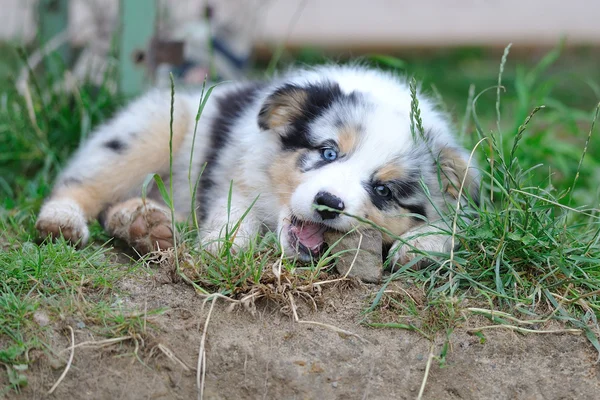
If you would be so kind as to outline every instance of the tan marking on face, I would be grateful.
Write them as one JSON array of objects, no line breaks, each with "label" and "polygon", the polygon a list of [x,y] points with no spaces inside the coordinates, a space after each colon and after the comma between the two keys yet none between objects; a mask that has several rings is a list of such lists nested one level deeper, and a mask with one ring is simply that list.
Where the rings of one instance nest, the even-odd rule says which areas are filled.
[{"label": "tan marking on face", "polygon": [[301,155],[303,151],[297,151],[292,154],[286,153],[277,156],[269,168],[269,175],[271,179],[274,190],[282,205],[288,205],[290,202],[290,198],[297,187],[301,182],[301,174],[297,166],[298,159]]},{"label": "tan marking on face", "polygon": [[356,127],[343,126],[338,132],[338,145],[340,150],[342,154],[349,154],[353,152],[356,148],[358,144],[359,140],[359,135],[360,133]]},{"label": "tan marking on face", "polygon": [[292,90],[267,101],[270,102],[267,113],[265,117],[268,127],[272,129],[281,127],[289,123],[294,118],[302,114],[305,103],[306,104],[308,96],[304,90]]},{"label": "tan marking on face", "polygon": [[378,170],[375,175],[375,178],[377,181],[384,182],[401,179],[404,175],[404,171],[398,164],[390,163],[383,167]]},{"label": "tan marking on face", "polygon": [[[394,235],[399,236],[405,233],[419,224],[416,220],[410,217],[400,215],[409,213],[410,211],[402,208],[398,208],[389,212],[384,212],[376,207],[369,201],[368,201],[363,208],[365,211],[363,215],[369,220],[378,226],[388,231]],[[383,244],[392,244],[396,239],[383,231]]]}]

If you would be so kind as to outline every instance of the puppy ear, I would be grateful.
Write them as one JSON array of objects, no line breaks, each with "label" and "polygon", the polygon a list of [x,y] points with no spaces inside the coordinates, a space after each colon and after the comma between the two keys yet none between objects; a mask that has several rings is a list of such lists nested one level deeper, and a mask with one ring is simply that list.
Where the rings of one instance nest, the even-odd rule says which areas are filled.
[{"label": "puppy ear", "polygon": [[477,204],[479,204],[479,190],[480,178],[473,160],[469,163],[469,157],[463,150],[453,147],[444,147],[439,153],[438,161],[440,177],[442,186],[441,190],[456,199],[458,199],[459,192],[464,179],[464,185],[462,189],[462,195],[466,197],[467,195]]},{"label": "puppy ear", "polygon": [[308,93],[306,89],[290,84],[282,87],[278,89],[266,99],[261,108],[258,118],[259,127],[264,130],[271,130],[284,127],[289,124],[296,118],[302,115],[303,111],[308,100]]}]

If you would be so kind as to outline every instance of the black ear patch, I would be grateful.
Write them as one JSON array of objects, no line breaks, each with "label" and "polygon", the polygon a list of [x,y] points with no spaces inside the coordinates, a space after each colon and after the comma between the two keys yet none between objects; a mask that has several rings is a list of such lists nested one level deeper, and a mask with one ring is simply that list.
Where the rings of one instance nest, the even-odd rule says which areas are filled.
[{"label": "black ear patch", "polygon": [[309,123],[319,117],[334,103],[343,99],[356,97],[353,93],[349,95],[343,94],[338,84],[326,81],[302,86],[291,84],[283,85],[265,100],[258,117],[259,127],[264,130],[273,130],[280,134],[284,150],[292,150],[302,148],[313,148],[315,144],[311,143],[308,128]]}]

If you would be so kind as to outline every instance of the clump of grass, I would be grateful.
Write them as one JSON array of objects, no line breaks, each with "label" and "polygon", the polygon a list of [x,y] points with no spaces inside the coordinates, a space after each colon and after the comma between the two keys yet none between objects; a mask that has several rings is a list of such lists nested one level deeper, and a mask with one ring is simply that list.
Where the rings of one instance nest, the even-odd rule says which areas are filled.
[{"label": "clump of grass", "polygon": [[[78,251],[63,240],[53,243],[46,243],[39,246],[31,242],[9,242],[6,249],[0,253],[0,341],[1,345],[0,360],[13,374],[15,369],[26,365],[30,348],[42,348],[45,327],[34,322],[34,314],[39,311],[54,319],[68,311],[79,314],[82,320],[87,320],[90,315],[98,315],[90,309],[92,303],[81,302],[81,296],[87,293],[89,297],[100,298],[108,293],[117,279],[131,272],[126,269],[117,269],[111,265],[108,248],[88,248]],[[27,382],[21,382],[15,389]]]},{"label": "clump of grass", "polygon": [[[496,113],[496,128],[485,128],[477,113],[477,101],[486,91],[473,99],[471,118],[475,129],[475,140],[487,142],[477,153],[482,177],[482,201],[480,207],[471,203],[472,214],[469,219],[457,218],[457,229],[447,231],[461,245],[448,263],[449,255],[434,255],[435,264],[422,271],[401,270],[390,278],[411,281],[423,286],[426,294],[428,307],[442,299],[458,299],[471,298],[488,304],[489,308],[514,313],[517,318],[564,321],[582,330],[600,353],[600,345],[596,333],[600,302],[600,216],[597,208],[588,206],[570,207],[571,195],[581,169],[590,167],[584,161],[600,105],[591,113],[582,114],[588,118],[588,130],[582,135],[580,127],[576,135],[580,138],[587,137],[577,155],[571,154],[567,166],[558,164],[558,170],[570,176],[570,187],[566,182],[566,177],[561,175],[558,183],[554,179],[554,165],[548,170],[540,166],[544,158],[536,159],[531,153],[531,137],[542,135],[549,141],[542,144],[548,151],[562,146],[555,136],[563,133],[554,131],[544,123],[549,109],[551,119],[567,110],[566,106],[556,107],[557,101],[547,97],[550,92],[544,91],[544,96],[531,98],[531,93],[539,93],[536,84],[547,85],[539,76],[557,57],[556,50],[542,60],[539,65],[516,81],[518,96],[517,108],[508,111],[523,120],[504,131],[500,117],[501,91],[497,90]],[[384,304],[386,283],[368,311],[375,312]],[[508,47],[502,60],[498,82],[504,69],[508,53]],[[410,324],[395,326],[411,329],[415,326]],[[403,312],[398,320],[409,320]],[[555,105],[544,110],[544,103]],[[531,107],[528,113],[522,112],[526,107]],[[587,182],[581,186],[591,188]],[[534,122],[541,118],[541,125]]]},{"label": "clump of grass", "polygon": [[[102,321],[103,328],[96,332],[108,336],[119,333],[123,324],[128,324],[127,329],[137,326],[129,310],[124,310],[110,300],[116,282],[122,277],[132,273],[142,264],[136,263],[124,267],[115,262],[110,246],[96,224],[92,226],[92,238],[101,240],[101,244],[77,250],[64,241],[36,243],[35,216],[43,200],[48,194],[55,176],[68,156],[89,133],[92,127],[111,115],[123,101],[105,85],[98,87],[84,82],[72,92],[57,90],[63,77],[49,74],[31,73],[25,93],[19,92],[16,86],[19,68],[23,68],[24,55],[8,47],[12,60],[22,60],[3,65],[0,83],[0,191],[0,362],[7,373],[8,387],[0,388],[0,396],[7,391],[18,390],[27,384],[27,366],[31,349],[37,348],[45,352],[46,326],[35,320],[35,315],[42,314],[53,324],[60,323],[61,318],[74,318],[91,328]],[[114,78],[108,73],[106,79]]]}]

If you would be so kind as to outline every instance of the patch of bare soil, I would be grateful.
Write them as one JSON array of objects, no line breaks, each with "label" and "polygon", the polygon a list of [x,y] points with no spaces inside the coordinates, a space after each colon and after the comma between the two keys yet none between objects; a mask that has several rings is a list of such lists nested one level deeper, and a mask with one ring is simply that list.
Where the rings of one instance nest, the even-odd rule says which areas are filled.
[{"label": "patch of bare soil", "polygon": [[[290,310],[266,301],[258,302],[254,316],[241,306],[230,311],[230,303],[223,299],[218,299],[211,315],[206,334],[204,392],[204,399],[416,399],[422,382],[432,343],[419,334],[403,330],[369,328],[357,323],[371,295],[377,290],[378,286],[356,286],[352,288],[325,289],[317,311],[312,311],[309,303],[298,300],[299,318],[330,325],[352,332],[358,336],[343,334],[322,326],[295,322]],[[121,298],[127,307],[140,310],[168,307],[168,312],[148,319],[148,334],[136,341],[130,339],[98,348],[87,345],[76,347],[70,368],[52,395],[46,394],[63,372],[70,354],[71,332],[56,326],[50,345],[59,356],[57,360],[41,352],[35,354],[29,369],[29,384],[16,398],[97,399],[190,399],[198,396],[196,367],[205,323],[210,306],[185,283],[159,283],[156,278],[127,279],[120,283]],[[598,399],[600,386],[595,351],[584,337],[564,334],[525,335],[503,330],[486,332],[487,341],[482,345],[479,338],[457,329],[452,337],[445,367],[434,360],[429,371],[423,399]],[[103,340],[86,327],[73,325],[75,343]],[[440,351],[441,337],[435,351]]]}]

